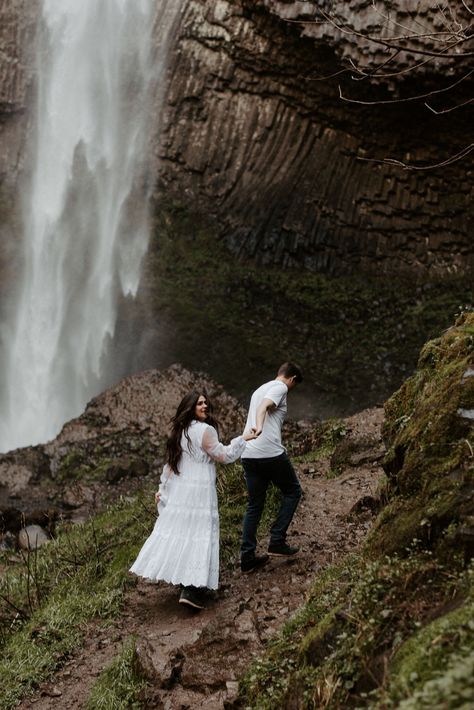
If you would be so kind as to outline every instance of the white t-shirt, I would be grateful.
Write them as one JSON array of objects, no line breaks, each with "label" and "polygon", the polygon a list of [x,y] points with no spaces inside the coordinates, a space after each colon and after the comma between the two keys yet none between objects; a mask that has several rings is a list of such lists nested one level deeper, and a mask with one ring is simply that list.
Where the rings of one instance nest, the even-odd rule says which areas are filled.
[{"label": "white t-shirt", "polygon": [[256,417],[258,408],[264,399],[271,399],[277,408],[267,410],[262,433],[255,439],[247,442],[241,458],[268,458],[278,456],[287,451],[281,441],[281,430],[287,411],[287,396],[288,388],[286,384],[280,380],[272,380],[259,387],[252,395],[245,430],[256,427]]}]

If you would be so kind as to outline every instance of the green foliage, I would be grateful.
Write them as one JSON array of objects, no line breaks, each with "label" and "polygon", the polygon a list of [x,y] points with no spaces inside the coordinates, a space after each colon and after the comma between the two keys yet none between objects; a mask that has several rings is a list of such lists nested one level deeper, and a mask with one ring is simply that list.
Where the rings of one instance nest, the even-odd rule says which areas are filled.
[{"label": "green foliage", "polygon": [[[473,649],[474,633],[469,622],[472,614],[472,577],[462,567],[461,561],[448,570],[436,561],[431,554],[413,547],[402,557],[394,555],[370,562],[363,555],[351,557],[341,564],[326,571],[314,585],[303,608],[286,626],[278,638],[270,643],[264,656],[253,663],[241,684],[242,707],[258,710],[293,707],[292,702],[302,708],[393,707],[445,670],[448,660],[456,660],[462,649],[469,653]],[[444,600],[458,595],[457,611],[442,616]],[[429,621],[437,608],[443,621]]]},{"label": "green foliage", "polygon": [[[217,237],[213,226],[177,204],[161,202],[157,205],[155,234],[151,245],[145,280],[156,310],[164,318],[167,313],[173,326],[173,339],[182,364],[190,366],[196,363],[196,353],[203,353],[208,370],[231,391],[243,396],[249,391],[242,392],[242,367],[255,384],[265,372],[273,372],[276,364],[289,358],[302,362],[308,381],[317,382],[333,403],[338,396],[340,408],[354,409],[354,401],[360,407],[392,392],[415,366],[418,352],[424,342],[449,324],[459,304],[474,301],[472,279],[455,277],[427,285],[402,277],[385,277],[356,275],[333,277],[300,269],[287,270],[232,258]],[[319,390],[318,401],[324,398]]]},{"label": "green foliage", "polygon": [[[25,554],[20,564],[11,556],[4,558],[7,568],[0,581],[1,658],[0,665],[1,686],[0,691],[0,708],[12,708],[22,696],[50,676],[81,643],[88,623],[94,619],[106,620],[120,613],[124,592],[135,583],[128,570],[142,544],[151,531],[156,513],[152,489],[147,489],[130,501],[123,499],[100,515],[81,525],[65,525],[59,532],[57,538],[39,549]],[[246,502],[245,483],[241,464],[218,467],[218,489],[221,524],[221,556],[223,564],[235,564],[240,540],[242,520]],[[131,652],[127,647],[110,672],[105,674],[91,700],[93,707],[129,707],[125,705],[113,705],[114,698],[105,688],[116,674],[122,674],[123,688],[119,692],[126,696],[138,687],[133,678],[126,675],[133,666]],[[261,532],[265,531],[275,511],[278,496],[270,491],[262,522]]]},{"label": "green foliage", "polygon": [[[440,691],[444,686],[451,685],[452,677],[457,675],[457,668],[464,665],[463,660],[473,656],[474,651],[474,568],[472,565],[465,578],[469,585],[463,590],[467,596],[461,603],[459,598],[446,606],[453,606],[452,611],[448,610],[420,629],[404,643],[394,657],[391,665],[392,677],[387,694],[393,704],[400,702],[408,707],[406,698],[424,697],[426,689],[432,689],[426,694],[433,699],[433,692],[436,687]],[[473,684],[456,688],[461,698],[470,687],[472,693]],[[448,699],[441,694],[438,698],[438,702]],[[454,703],[448,707],[458,707]],[[420,707],[427,706],[420,703]]]},{"label": "green foliage", "polygon": [[[331,456],[334,452],[338,444],[343,441],[347,434],[346,426],[342,419],[334,418],[330,418],[321,425],[320,440],[320,445],[315,449],[311,450],[304,454],[294,457],[295,462],[302,463],[315,463],[320,460]],[[336,465],[335,467],[331,467],[327,475],[327,479],[335,478],[341,473]]]},{"label": "green foliage", "polygon": [[3,575],[0,584],[0,611],[2,622],[2,656],[0,660],[0,675],[3,681],[0,693],[0,707],[11,708],[23,695],[49,676],[81,642],[87,623],[94,618],[107,619],[119,613],[124,592],[133,581],[128,575],[128,569],[150,529],[153,519],[153,509],[143,493],[132,502],[121,501],[96,518],[82,525],[66,527],[59,533],[57,538],[35,552],[28,553],[21,565],[12,563]]},{"label": "green foliage", "polygon": [[449,658],[447,668],[425,684],[420,690],[415,691],[413,695],[400,702],[397,706],[400,710],[441,710],[458,708],[468,710],[472,707],[474,695],[474,653],[471,649],[466,656],[455,654]]},{"label": "green foliage", "polygon": [[387,403],[385,434],[390,447],[385,463],[387,477],[383,493],[390,501],[380,515],[364,551],[320,575],[303,608],[268,647],[264,656],[253,663],[241,684],[241,705],[248,709],[269,710],[274,707],[303,709],[357,707],[449,710],[470,707],[473,695],[474,621],[474,564],[466,565],[470,548],[463,545],[464,533],[469,544],[474,519],[473,492],[472,421],[459,416],[458,408],[474,409],[474,378],[464,376],[473,361],[474,314],[466,313],[442,337],[423,347],[418,370]]},{"label": "green foliage", "polygon": [[474,514],[472,495],[474,480],[474,462],[471,451],[473,421],[459,415],[460,408],[474,408],[474,377],[463,378],[474,357],[474,314],[466,313],[442,337],[428,343],[420,354],[418,371],[386,402],[386,418],[384,434],[389,447],[384,466],[388,479],[388,493],[393,498],[390,506],[382,513],[371,539],[371,548],[375,551],[390,552],[403,549],[415,536],[433,546],[442,535],[444,530],[453,523],[460,524]]},{"label": "green foliage", "polygon": [[123,647],[120,653],[100,674],[92,689],[86,705],[86,710],[138,710],[143,707],[140,697],[147,684],[140,671],[137,659],[135,641],[132,637]]}]

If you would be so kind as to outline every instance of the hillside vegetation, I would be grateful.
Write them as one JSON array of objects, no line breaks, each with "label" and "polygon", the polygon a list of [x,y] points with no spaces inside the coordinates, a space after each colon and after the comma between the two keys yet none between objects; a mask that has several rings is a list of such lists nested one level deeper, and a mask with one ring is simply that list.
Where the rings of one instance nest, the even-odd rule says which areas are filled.
[{"label": "hillside vegetation", "polygon": [[473,558],[474,516],[474,457],[473,453],[474,397],[474,313],[464,315],[438,339],[430,341],[421,352],[417,370],[387,402],[384,433],[388,450],[384,464],[386,481],[382,497],[387,501],[362,551],[327,570],[316,579],[304,607],[286,625],[279,637],[269,645],[266,655],[253,664],[241,684],[239,706],[261,710],[279,707],[296,709],[354,707],[419,709],[471,708],[474,697],[474,570]]}]

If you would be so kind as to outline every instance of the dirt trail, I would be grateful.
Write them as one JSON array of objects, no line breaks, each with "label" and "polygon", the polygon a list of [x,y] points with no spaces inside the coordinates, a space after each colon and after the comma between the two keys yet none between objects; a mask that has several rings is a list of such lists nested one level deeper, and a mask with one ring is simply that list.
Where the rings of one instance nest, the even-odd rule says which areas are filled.
[{"label": "dirt trail", "polygon": [[[345,441],[354,444],[348,447],[342,475],[330,480],[325,477],[329,467],[328,459],[296,466],[303,489],[304,495],[289,532],[289,541],[300,546],[300,555],[290,560],[272,559],[266,567],[249,575],[242,575],[237,566],[222,571],[220,589],[210,600],[206,610],[197,614],[177,603],[177,588],[141,582],[128,594],[123,615],[109,628],[92,627],[82,650],[59,671],[51,682],[45,684],[19,706],[24,709],[83,708],[96,677],[129,636],[136,636],[140,662],[150,682],[151,689],[147,694],[147,707],[171,710],[197,709],[220,710],[236,695],[238,679],[253,657],[261,652],[267,640],[275,635],[286,620],[303,602],[307,591],[318,572],[361,543],[372,523],[370,511],[349,515],[352,508],[366,497],[374,496],[381,473],[380,462],[383,452],[380,437],[383,410],[376,407],[344,420],[349,432]],[[260,550],[264,551],[266,541],[262,541]]]}]

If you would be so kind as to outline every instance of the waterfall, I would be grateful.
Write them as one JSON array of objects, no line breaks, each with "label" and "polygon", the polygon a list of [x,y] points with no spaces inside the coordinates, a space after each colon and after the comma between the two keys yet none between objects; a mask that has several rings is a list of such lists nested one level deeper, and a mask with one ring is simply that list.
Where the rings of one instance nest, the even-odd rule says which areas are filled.
[{"label": "waterfall", "polygon": [[[80,414],[89,398],[99,391],[108,367],[107,352],[114,334],[119,294],[135,296],[139,283],[140,267],[148,242],[148,203],[147,144],[151,104],[150,91],[159,92],[156,82],[164,63],[164,39],[159,57],[152,60],[152,36],[157,4],[151,0],[42,0],[38,45],[38,90],[31,166],[24,204],[24,227],[22,273],[10,322],[2,327],[2,379],[0,411],[0,451],[47,441],[55,436],[67,420]],[[169,25],[180,4],[177,0],[161,3],[162,23]]]}]

